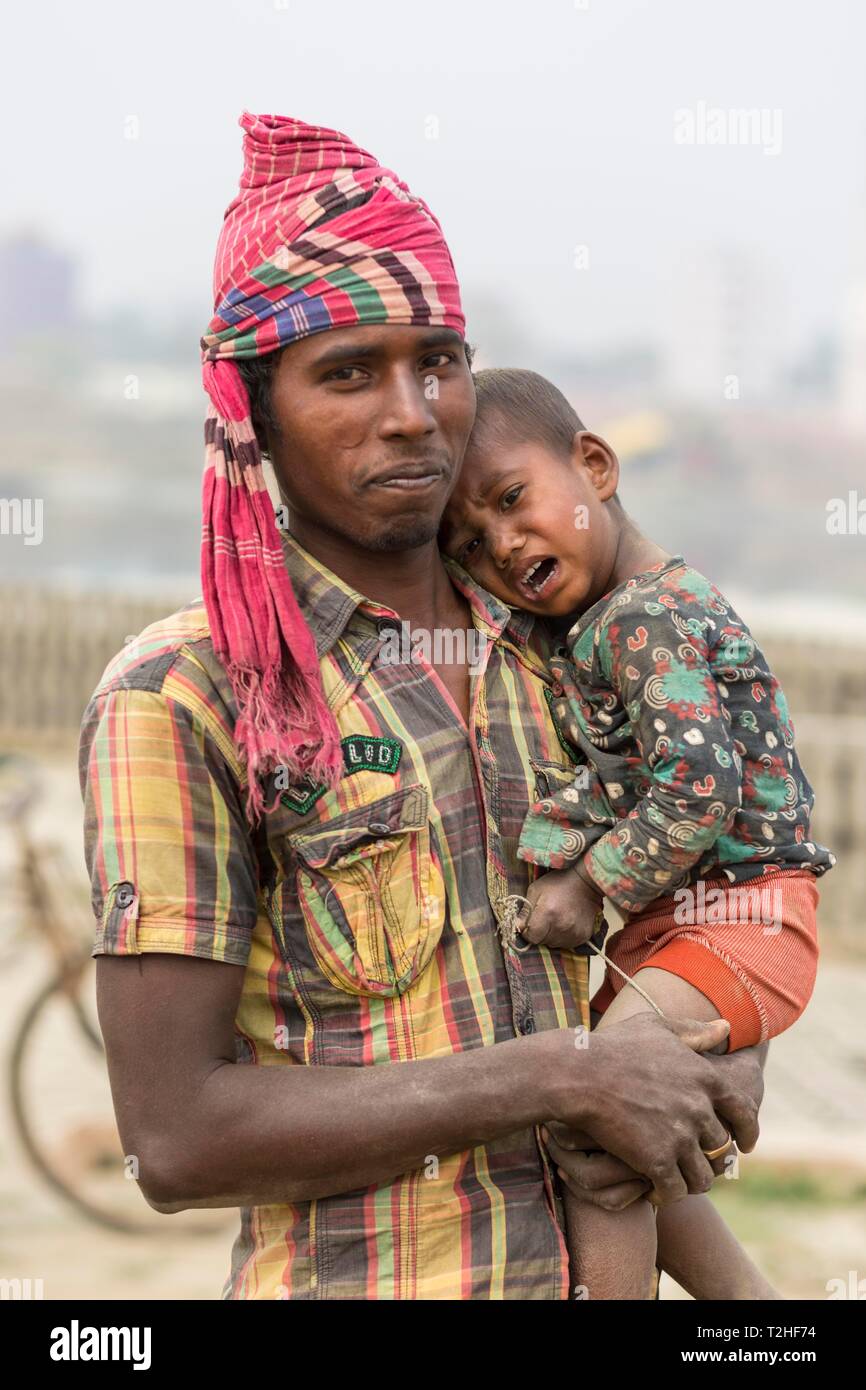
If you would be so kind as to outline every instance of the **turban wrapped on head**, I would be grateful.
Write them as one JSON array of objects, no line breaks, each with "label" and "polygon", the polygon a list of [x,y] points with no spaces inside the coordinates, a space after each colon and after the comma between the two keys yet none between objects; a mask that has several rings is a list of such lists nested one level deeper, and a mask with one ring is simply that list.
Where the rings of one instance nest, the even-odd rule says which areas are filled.
[{"label": "turban wrapped on head", "polygon": [[333,328],[380,323],[453,328],[463,336],[465,327],[454,265],[437,219],[397,176],[342,134],[291,118],[242,113],[244,164],[238,192],[226,211],[214,266],[214,315],[201,341],[204,385],[211,402],[205,426],[206,453],[203,492],[202,584],[215,652],[226,668],[238,708],[234,742],[248,773],[247,813],[255,821],[264,807],[260,776],[285,767],[291,780],[333,784],[343,772],[339,735],[324,695],[314,641],[292,591],[252,421],[248,393],[234,360],[267,354],[308,335]]}]

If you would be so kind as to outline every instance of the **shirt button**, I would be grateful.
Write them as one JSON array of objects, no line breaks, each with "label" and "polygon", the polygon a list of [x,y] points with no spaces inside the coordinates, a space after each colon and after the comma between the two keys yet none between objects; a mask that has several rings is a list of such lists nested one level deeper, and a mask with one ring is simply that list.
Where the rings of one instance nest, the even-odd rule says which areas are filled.
[{"label": "shirt button", "polygon": [[532,1017],[527,1017],[519,1021],[519,1032],[525,1036],[535,1033],[535,1025]]},{"label": "shirt button", "polygon": [[121,907],[128,907],[134,899],[134,890],[132,884],[128,883],[124,883],[119,886],[115,898],[116,904]]},{"label": "shirt button", "polygon": [[368,825],[368,829],[370,833],[378,837],[385,837],[392,833],[389,825],[382,822],[373,822]]}]

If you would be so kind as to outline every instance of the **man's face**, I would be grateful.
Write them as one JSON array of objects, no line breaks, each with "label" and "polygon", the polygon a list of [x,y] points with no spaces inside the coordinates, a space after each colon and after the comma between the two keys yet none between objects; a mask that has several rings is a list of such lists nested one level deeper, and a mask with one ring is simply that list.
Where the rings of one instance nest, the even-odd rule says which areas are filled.
[{"label": "man's face", "polygon": [[329,330],[299,341],[284,350],[273,377],[271,403],[280,433],[270,441],[271,460],[290,509],[293,534],[304,544],[323,531],[369,551],[407,550],[431,541],[456,480],[475,414],[475,390],[460,335],[452,329],[378,325]]}]

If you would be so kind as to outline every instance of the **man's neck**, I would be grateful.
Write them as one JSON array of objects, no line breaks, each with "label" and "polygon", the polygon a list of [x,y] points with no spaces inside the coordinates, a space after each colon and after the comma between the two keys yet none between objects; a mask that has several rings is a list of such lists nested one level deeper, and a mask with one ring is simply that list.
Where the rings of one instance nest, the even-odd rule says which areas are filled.
[{"label": "man's neck", "polygon": [[289,532],[308,552],[346,583],[369,599],[393,610],[413,628],[422,627],[430,630],[442,626],[472,626],[467,603],[452,584],[434,539],[415,548],[398,551],[373,551],[354,546],[342,538],[300,528],[297,535],[293,529]]}]

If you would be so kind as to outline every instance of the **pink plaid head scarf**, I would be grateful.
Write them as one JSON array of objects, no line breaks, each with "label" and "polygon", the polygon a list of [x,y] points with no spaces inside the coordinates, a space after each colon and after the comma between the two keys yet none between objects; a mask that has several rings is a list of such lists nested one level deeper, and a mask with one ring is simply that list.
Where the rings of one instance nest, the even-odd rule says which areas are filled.
[{"label": "pink plaid head scarf", "polygon": [[205,426],[206,453],[203,492],[202,584],[214,648],[226,669],[238,707],[234,741],[248,775],[247,815],[255,823],[265,807],[259,778],[283,767],[292,782],[336,783],[343,770],[339,733],[324,694],[315,644],[292,591],[251,418],[247,390],[233,359],[266,354],[308,335],[336,327],[377,323],[465,328],[455,270],[437,218],[393,173],[341,133],[285,117],[242,113],[244,164],[238,193],[226,211],[214,264],[214,315],[202,340],[203,382],[211,402]]}]

